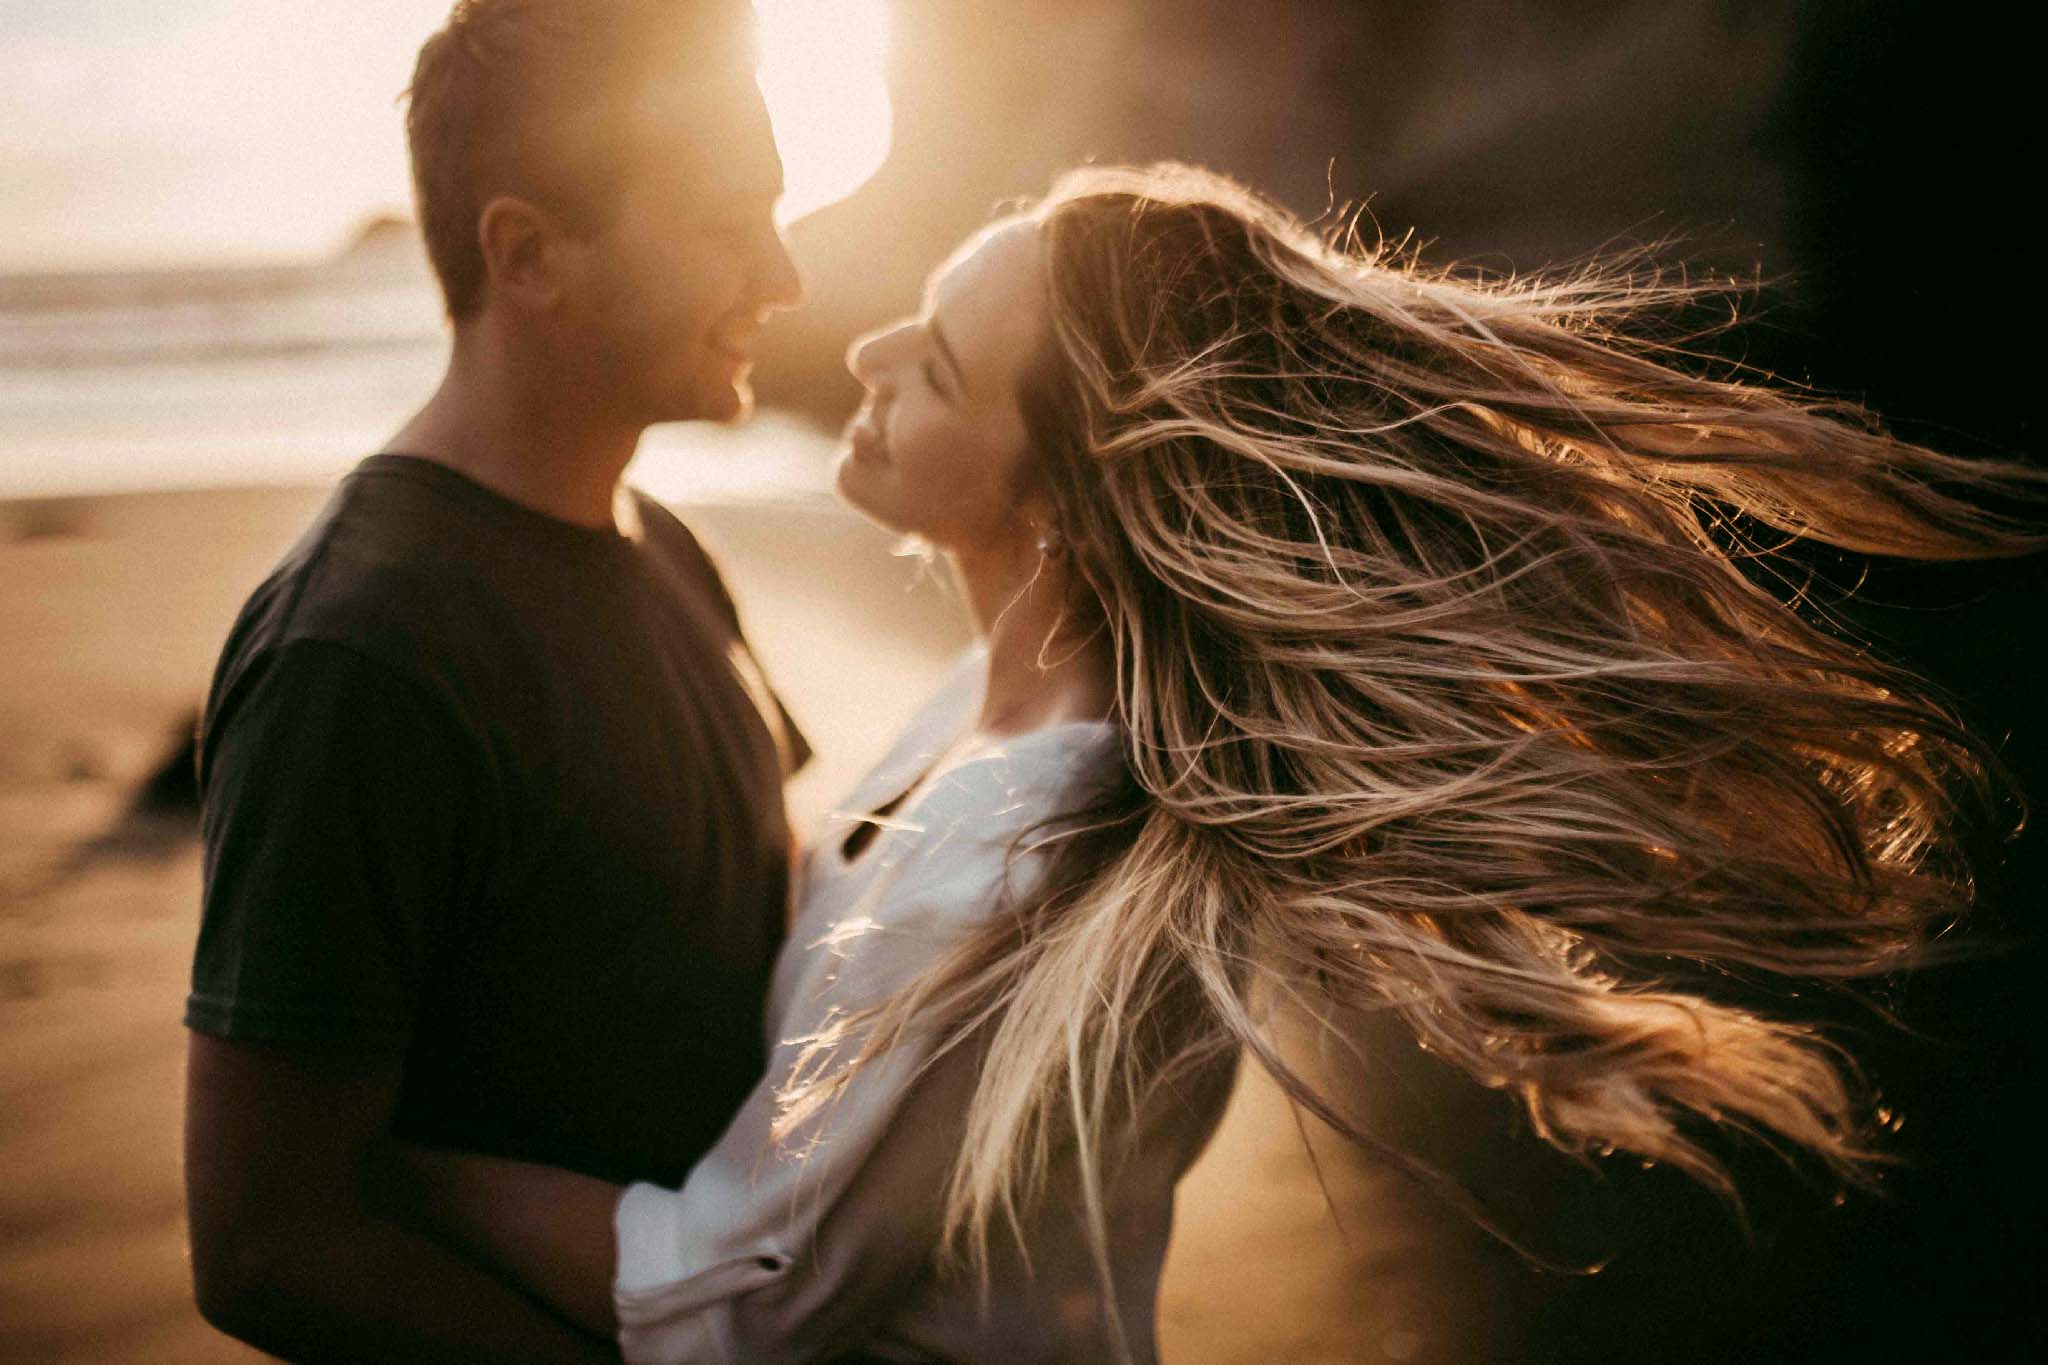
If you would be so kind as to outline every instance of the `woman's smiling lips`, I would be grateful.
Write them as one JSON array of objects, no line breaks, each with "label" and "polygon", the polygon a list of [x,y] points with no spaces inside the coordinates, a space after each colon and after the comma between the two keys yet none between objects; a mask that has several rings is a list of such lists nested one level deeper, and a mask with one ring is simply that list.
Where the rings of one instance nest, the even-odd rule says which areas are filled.
[{"label": "woman's smiling lips", "polygon": [[845,429],[845,434],[853,458],[864,463],[886,462],[886,443],[872,412],[865,410],[849,421]]}]

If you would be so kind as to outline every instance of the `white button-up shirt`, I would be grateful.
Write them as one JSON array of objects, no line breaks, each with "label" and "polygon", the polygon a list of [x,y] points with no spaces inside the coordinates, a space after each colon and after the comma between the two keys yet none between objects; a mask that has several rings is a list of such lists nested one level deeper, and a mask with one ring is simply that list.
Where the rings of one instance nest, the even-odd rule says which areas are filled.
[{"label": "white button-up shirt", "polygon": [[[1113,1312],[1134,1360],[1153,1359],[1153,1310],[1169,1232],[1174,1185],[1214,1127],[1229,1085],[1228,1068],[1193,1090],[1185,1119],[1149,1138],[1106,1193],[1115,1301],[1107,1302],[1083,1233],[1075,1193],[1056,1187],[1026,1226],[1021,1253],[1006,1227],[993,1230],[987,1296],[972,1271],[938,1263],[942,1203],[980,1060],[963,1046],[926,1069],[930,1042],[912,1037],[859,1072],[829,1104],[780,1144],[770,1137],[781,1092],[794,1076],[807,1042],[848,1014],[887,999],[1044,875],[1039,855],[1015,853],[1019,835],[1083,802],[1114,763],[1115,730],[1105,723],[1062,724],[1016,737],[919,782],[976,712],[984,661],[972,653],[811,844],[798,881],[798,914],[770,989],[770,1068],[719,1142],[677,1190],[636,1184],[623,1195],[616,1214],[619,1254],[615,1293],[623,1352],[629,1363],[822,1361],[850,1353],[887,1360],[1027,1361],[1114,1360]],[[844,840],[865,816],[917,788],[853,857]]]}]

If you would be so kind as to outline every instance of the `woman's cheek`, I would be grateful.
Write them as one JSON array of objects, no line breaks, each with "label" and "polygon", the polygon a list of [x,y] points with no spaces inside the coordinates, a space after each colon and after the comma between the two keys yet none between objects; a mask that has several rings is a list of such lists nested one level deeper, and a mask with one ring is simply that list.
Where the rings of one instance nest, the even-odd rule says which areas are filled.
[{"label": "woman's cheek", "polygon": [[893,453],[900,472],[909,480],[948,480],[951,474],[953,443],[943,425],[926,420],[913,419],[905,426],[902,436],[893,443]]}]

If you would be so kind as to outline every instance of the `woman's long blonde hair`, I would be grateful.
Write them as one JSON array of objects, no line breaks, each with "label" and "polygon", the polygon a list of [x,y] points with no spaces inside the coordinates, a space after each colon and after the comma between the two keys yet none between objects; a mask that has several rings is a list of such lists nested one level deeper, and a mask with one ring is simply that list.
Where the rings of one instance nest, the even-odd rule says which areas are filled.
[{"label": "woman's long blonde hair", "polygon": [[1050,883],[890,1005],[862,1057],[916,1026],[987,1049],[950,1190],[948,1226],[975,1248],[1041,1190],[1055,1149],[1072,1156],[1097,1240],[1116,1153],[1192,1067],[1244,1051],[1305,1108],[1364,1142],[1332,1097],[1275,1049],[1266,1003],[1282,997],[1331,1018],[1361,1007],[1395,1011],[1428,1050],[1522,1101],[1538,1133],[1566,1151],[1623,1149],[1727,1190],[1727,1169],[1701,1135],[1725,1124],[1814,1156],[1852,1178],[1874,1158],[1860,1085],[1847,1061],[1809,1026],[1737,1005],[1706,985],[1715,969],[1768,978],[1859,978],[1910,963],[1969,897],[1952,833],[1955,794],[1981,788],[1988,756],[1920,686],[1808,620],[1742,570],[1746,523],[1868,554],[1942,559],[2022,554],[2045,541],[2009,511],[2039,498],[2040,478],[2016,466],[1962,461],[1890,437],[1859,409],[1699,364],[1644,326],[1703,294],[1614,265],[1533,278],[1487,278],[1424,268],[1409,254],[1322,235],[1232,182],[1182,165],[1076,171],[1031,211],[1043,234],[1050,336],[1023,395],[1035,489],[1047,498],[1088,613],[1113,645],[1128,780],[1123,792],[1059,831]]}]

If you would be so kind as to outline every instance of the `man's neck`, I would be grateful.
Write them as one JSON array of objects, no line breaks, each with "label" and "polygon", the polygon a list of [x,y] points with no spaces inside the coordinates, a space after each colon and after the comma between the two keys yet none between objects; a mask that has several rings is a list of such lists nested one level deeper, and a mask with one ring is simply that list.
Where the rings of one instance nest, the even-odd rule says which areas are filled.
[{"label": "man's neck", "polygon": [[526,507],[571,523],[594,528],[616,528],[615,506],[621,476],[636,451],[644,426],[608,416],[586,396],[561,393],[549,367],[471,334],[458,333],[446,375],[433,398],[388,442],[386,450],[429,458]]}]

